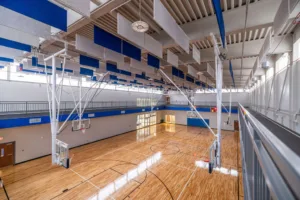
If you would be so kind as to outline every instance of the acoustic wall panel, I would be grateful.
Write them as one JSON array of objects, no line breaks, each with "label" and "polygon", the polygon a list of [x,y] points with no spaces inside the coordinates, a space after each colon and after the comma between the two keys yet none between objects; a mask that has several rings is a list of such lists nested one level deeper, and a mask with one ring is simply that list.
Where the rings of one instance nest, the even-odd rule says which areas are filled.
[{"label": "acoustic wall panel", "polygon": [[68,61],[70,60],[66,61],[65,67],[66,69],[70,69],[78,72],[79,70],[80,72],[80,64],[73,61]]},{"label": "acoustic wall panel", "polygon": [[129,71],[130,71],[130,64],[128,63],[121,63],[123,64],[118,64],[118,68],[122,70]]},{"label": "acoustic wall panel", "polygon": [[141,61],[141,49],[140,49],[137,47],[125,41],[123,41],[122,50],[123,55],[125,55],[136,60]]},{"label": "acoustic wall panel", "polygon": [[201,61],[200,52],[194,44],[192,45],[193,47],[193,54],[192,54],[195,61],[199,64],[201,64]]},{"label": "acoustic wall panel", "polygon": [[4,26],[8,27],[36,36],[45,38],[50,37],[51,33],[51,28],[50,26],[35,20],[16,12],[1,6],[0,7],[0,24]]},{"label": "acoustic wall panel", "polygon": [[161,43],[153,38],[147,34],[145,34],[145,41],[144,48],[153,54],[159,57],[160,58],[164,57],[163,56],[163,48]]},{"label": "acoustic wall panel", "polygon": [[19,50],[24,51],[31,52],[31,46],[29,45],[14,41],[3,38],[0,38],[0,46],[4,46],[10,48]]},{"label": "acoustic wall panel", "polygon": [[93,76],[94,75],[94,71],[93,70],[81,67],[80,68],[80,74],[82,75]]},{"label": "acoustic wall panel", "polygon": [[0,46],[0,57],[4,57],[13,59],[17,57],[22,57],[24,55],[23,51],[15,49],[9,48],[4,46]]},{"label": "acoustic wall panel", "polygon": [[147,54],[147,64],[152,67],[159,69],[160,67],[160,60],[157,58],[149,54]]},{"label": "acoustic wall panel", "polygon": [[137,32],[133,30],[131,24],[133,24],[119,13],[117,13],[117,30],[118,34],[122,36],[132,42],[133,42],[141,47],[145,46],[144,45],[144,33]]},{"label": "acoustic wall panel", "polygon": [[178,67],[178,56],[177,56],[168,49],[167,52],[167,62],[176,67],[177,69]]},{"label": "acoustic wall panel", "polygon": [[180,46],[189,54],[189,39],[188,37],[176,22],[174,18],[170,15],[168,11],[161,2],[160,0],[154,0],[154,12],[153,17],[156,22],[174,39],[176,43]]},{"label": "acoustic wall panel", "polygon": [[6,26],[0,25],[0,38],[5,38],[5,39],[14,41],[25,44],[37,47],[39,46],[39,38],[35,36],[29,34]]},{"label": "acoustic wall panel", "polygon": [[112,72],[116,73],[120,73],[120,70],[116,67],[118,66],[111,63],[106,63],[106,70]]},{"label": "acoustic wall panel", "polygon": [[91,40],[83,36],[76,34],[76,43],[75,45],[76,49],[81,51],[85,52],[90,55],[99,58],[104,58],[104,47],[101,46],[96,44]]},{"label": "acoustic wall panel", "polygon": [[118,34],[119,34],[130,41],[147,50],[157,56],[161,58],[162,58],[162,45],[156,40],[147,34],[145,33],[140,33],[133,30],[131,25],[132,23],[127,19],[119,13],[117,15],[117,28]]},{"label": "acoustic wall panel", "polygon": [[274,19],[273,27],[275,36],[279,34],[282,30],[284,26],[287,22],[289,17],[289,0],[283,0],[280,5]]},{"label": "acoustic wall panel", "polygon": [[59,3],[60,3],[69,7],[73,10],[85,16],[90,17],[90,0],[54,0]]},{"label": "acoustic wall panel", "polygon": [[80,55],[79,61],[80,65],[83,65],[91,67],[98,68],[100,67],[99,62],[99,60],[86,56],[82,55]]},{"label": "acoustic wall panel", "polygon": [[144,63],[138,61],[134,59],[131,59],[130,63],[130,67],[133,68],[137,69],[143,72],[146,72],[147,74],[150,73],[148,74],[153,74],[155,73],[155,69],[154,69],[150,67],[148,67],[148,65]]},{"label": "acoustic wall panel", "polygon": [[112,50],[108,49],[105,48],[104,51],[104,60],[109,61],[113,61],[118,63],[118,67],[120,65],[121,67],[124,63],[124,57],[123,55]]},{"label": "acoustic wall panel", "polygon": [[213,78],[215,78],[215,70],[211,67],[209,63],[207,63],[207,68],[206,72]]},{"label": "acoustic wall panel", "polygon": [[122,53],[122,41],[121,39],[106,31],[96,26],[94,26],[94,43],[95,43],[109,49],[119,53]]},{"label": "acoustic wall panel", "polygon": [[187,66],[188,70],[188,74],[196,78],[198,77],[197,72],[197,71],[193,66],[189,65]]},{"label": "acoustic wall panel", "polygon": [[2,6],[14,11],[31,18],[49,25],[64,31],[66,32],[67,30],[67,11],[59,6],[56,5],[48,1],[42,0],[29,0],[31,1],[17,0],[12,1],[10,0],[1,0],[0,2],[0,6]]}]

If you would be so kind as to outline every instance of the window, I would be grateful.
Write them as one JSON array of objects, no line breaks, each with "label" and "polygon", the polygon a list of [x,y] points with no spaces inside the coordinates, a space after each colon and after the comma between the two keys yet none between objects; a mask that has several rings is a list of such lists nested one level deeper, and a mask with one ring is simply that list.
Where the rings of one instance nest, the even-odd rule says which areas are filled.
[{"label": "window", "polygon": [[287,68],[287,67],[289,63],[289,53],[284,53],[276,62],[276,73],[278,73],[282,71]]}]

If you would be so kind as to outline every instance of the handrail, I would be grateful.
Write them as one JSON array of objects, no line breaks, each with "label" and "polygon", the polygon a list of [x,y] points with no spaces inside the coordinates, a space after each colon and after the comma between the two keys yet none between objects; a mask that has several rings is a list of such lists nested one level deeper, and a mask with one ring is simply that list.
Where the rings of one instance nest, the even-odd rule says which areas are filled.
[{"label": "handrail", "polygon": [[[9,114],[24,114],[33,113],[48,112],[49,110],[48,101],[0,101],[0,115]],[[93,101],[88,103],[87,110],[117,108],[142,107],[146,107],[153,106],[154,103],[147,102],[127,101]],[[74,102],[72,101],[63,101],[60,103],[61,107],[60,109],[62,112],[72,110],[74,107]],[[163,101],[159,101],[157,104],[155,103],[156,106],[164,105],[167,103]],[[85,103],[84,101],[83,104]]]},{"label": "handrail", "polygon": [[285,144],[280,140],[240,104],[239,105],[239,116],[240,130],[241,150],[243,158],[245,199],[265,199],[260,197],[263,195],[271,195],[273,199],[300,199],[300,193],[299,187],[300,179],[300,157]]}]

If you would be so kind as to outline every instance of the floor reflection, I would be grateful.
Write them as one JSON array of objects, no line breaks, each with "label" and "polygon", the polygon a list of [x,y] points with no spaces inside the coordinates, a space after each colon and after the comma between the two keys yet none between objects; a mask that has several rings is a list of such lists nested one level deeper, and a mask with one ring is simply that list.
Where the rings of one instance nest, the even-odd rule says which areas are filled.
[{"label": "floor reflection", "polygon": [[98,194],[88,199],[93,200],[100,200],[108,198],[111,195],[126,185],[132,180],[140,175],[153,165],[158,162],[161,158],[161,152],[158,152],[153,155],[139,164],[137,167],[129,171],[125,174],[106,186],[99,191]]},{"label": "floor reflection", "polygon": [[[214,171],[220,172],[220,173],[228,175],[235,176],[237,177],[238,176],[238,172],[237,170],[224,168],[222,167],[220,168],[216,167],[218,168],[214,168]],[[201,161],[195,161],[195,165],[200,168],[207,169],[208,169],[208,164],[209,166],[208,162],[203,161],[199,160]]]},{"label": "floor reflection", "polygon": [[177,132],[176,131],[175,124],[166,124],[165,127],[165,131],[173,133]]},{"label": "floor reflection", "polygon": [[156,136],[157,128],[156,126],[151,126],[137,130],[136,138],[138,142],[142,142],[147,140],[151,138]]}]

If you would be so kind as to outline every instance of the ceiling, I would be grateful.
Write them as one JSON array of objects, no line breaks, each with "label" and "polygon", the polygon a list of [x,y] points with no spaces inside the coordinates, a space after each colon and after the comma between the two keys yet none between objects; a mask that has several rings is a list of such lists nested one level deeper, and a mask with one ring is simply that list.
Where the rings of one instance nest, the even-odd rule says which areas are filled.
[{"label": "ceiling", "polygon": [[[245,28],[246,8],[246,0],[221,0],[226,33],[227,55],[227,60],[232,60],[233,69],[236,85],[236,87],[241,88],[245,87],[259,52],[264,42],[266,35],[273,25],[273,21],[281,0],[250,0],[248,7],[248,16]],[[187,64],[190,64],[200,71],[205,71],[207,61],[214,67],[214,62],[213,45],[209,36],[211,32],[215,34],[218,42],[221,43],[217,22],[211,0],[160,0],[190,39],[190,50],[193,44],[201,51],[201,64],[196,63],[193,59],[191,55],[186,54],[164,31],[153,19],[153,0],[141,0],[141,18],[148,23],[150,27],[148,33],[163,44],[163,52],[166,54],[167,49],[178,55],[181,62],[180,69],[185,69]],[[119,37],[117,33],[117,25],[116,14],[119,13],[131,21],[139,20],[139,0],[90,0],[100,6],[92,12],[90,18],[83,18],[78,21],[69,27],[67,33],[61,32],[57,36],[72,43],[75,41],[75,35],[79,34],[92,39],[94,39],[93,26],[96,25],[106,30]],[[291,17],[286,25],[278,36],[274,37],[274,42],[270,53],[275,54],[291,51],[292,47],[292,38],[291,34],[296,26],[293,22],[296,15]],[[42,49],[46,52],[52,53],[58,49],[64,47],[62,43],[52,40],[42,43]],[[229,73],[229,61],[224,61],[224,84],[228,87],[233,83]],[[71,49],[76,55],[76,50],[72,47]],[[244,52],[242,51],[244,45]]]}]

